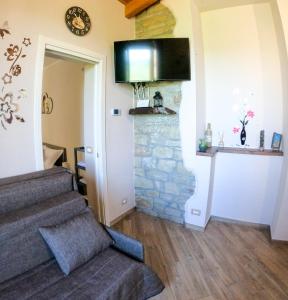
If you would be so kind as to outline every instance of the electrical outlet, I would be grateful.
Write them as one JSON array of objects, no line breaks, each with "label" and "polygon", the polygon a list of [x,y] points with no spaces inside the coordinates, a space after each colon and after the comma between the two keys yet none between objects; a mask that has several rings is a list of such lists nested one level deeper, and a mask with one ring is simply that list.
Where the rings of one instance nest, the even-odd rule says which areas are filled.
[{"label": "electrical outlet", "polygon": [[201,214],[201,210],[195,209],[191,209],[191,214],[193,215],[200,216]]},{"label": "electrical outlet", "polygon": [[123,198],[125,199],[122,199],[122,206],[126,205],[128,201],[127,198]]}]

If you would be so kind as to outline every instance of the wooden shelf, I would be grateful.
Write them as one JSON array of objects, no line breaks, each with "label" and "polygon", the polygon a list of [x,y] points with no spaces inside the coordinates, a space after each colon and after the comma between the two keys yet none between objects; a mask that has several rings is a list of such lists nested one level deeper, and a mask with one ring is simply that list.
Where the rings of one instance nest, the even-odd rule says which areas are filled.
[{"label": "wooden shelf", "polygon": [[263,151],[258,150],[260,149],[248,148],[228,147],[210,147],[212,148],[208,148],[206,152],[203,152],[197,151],[197,155],[200,156],[204,156],[211,157],[215,156],[217,152],[224,153],[244,154],[253,155],[272,156],[283,156],[283,152],[281,151],[274,151],[266,149]]},{"label": "wooden shelf", "polygon": [[197,156],[202,156],[213,157],[218,151],[218,147],[210,147],[212,148],[208,148],[206,152],[203,152],[197,151]]},{"label": "wooden shelf", "polygon": [[132,115],[149,114],[157,114],[172,115],[176,114],[176,112],[168,108],[164,107],[141,107],[137,108],[134,108],[129,110],[129,114]]}]

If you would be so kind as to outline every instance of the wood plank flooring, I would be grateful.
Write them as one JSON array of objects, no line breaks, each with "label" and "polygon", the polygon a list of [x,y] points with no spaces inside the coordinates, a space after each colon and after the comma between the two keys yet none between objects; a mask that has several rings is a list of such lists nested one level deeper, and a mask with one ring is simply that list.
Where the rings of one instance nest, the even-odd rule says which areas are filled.
[{"label": "wood plank flooring", "polygon": [[114,226],[125,233],[142,241],[145,247],[145,261],[159,276],[163,281],[166,287],[161,294],[153,298],[153,300],[192,300],[196,299],[205,300],[221,299],[242,300],[264,300],[269,299],[281,300],[288,299],[288,245],[275,243],[271,243],[266,230],[242,225],[225,223],[217,221],[211,221],[204,233],[193,231],[177,224],[135,212],[125,218]]}]

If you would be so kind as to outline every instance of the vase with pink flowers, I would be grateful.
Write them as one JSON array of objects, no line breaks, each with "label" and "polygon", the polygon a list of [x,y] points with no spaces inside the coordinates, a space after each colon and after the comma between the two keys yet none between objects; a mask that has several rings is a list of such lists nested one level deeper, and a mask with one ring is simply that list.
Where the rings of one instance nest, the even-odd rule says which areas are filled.
[{"label": "vase with pink flowers", "polygon": [[246,142],[247,135],[246,130],[246,126],[250,120],[252,120],[254,118],[255,114],[252,110],[248,110],[245,114],[242,120],[240,120],[240,122],[242,125],[241,133],[239,127],[234,127],[233,129],[233,133],[235,134],[240,132],[240,141],[242,146],[244,146]]}]

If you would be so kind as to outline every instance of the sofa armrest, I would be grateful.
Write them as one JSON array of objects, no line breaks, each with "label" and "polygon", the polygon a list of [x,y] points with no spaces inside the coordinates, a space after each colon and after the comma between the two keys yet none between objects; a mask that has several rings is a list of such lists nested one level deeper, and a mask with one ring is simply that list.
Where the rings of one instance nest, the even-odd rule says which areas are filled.
[{"label": "sofa armrest", "polygon": [[106,230],[113,240],[114,242],[113,247],[122,252],[130,256],[139,261],[144,262],[144,249],[143,244],[139,241],[128,236],[118,231],[113,229],[110,227],[104,225],[104,229]]}]

